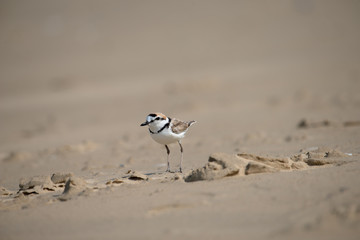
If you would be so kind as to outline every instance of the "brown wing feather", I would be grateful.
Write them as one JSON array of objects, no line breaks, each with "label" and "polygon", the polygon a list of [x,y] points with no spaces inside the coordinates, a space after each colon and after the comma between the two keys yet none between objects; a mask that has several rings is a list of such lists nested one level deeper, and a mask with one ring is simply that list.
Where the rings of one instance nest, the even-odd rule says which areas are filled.
[{"label": "brown wing feather", "polygon": [[171,124],[172,122],[172,124],[171,128],[174,133],[178,134],[187,130],[188,127],[192,125],[195,121],[184,122],[180,120],[176,119],[172,119]]}]

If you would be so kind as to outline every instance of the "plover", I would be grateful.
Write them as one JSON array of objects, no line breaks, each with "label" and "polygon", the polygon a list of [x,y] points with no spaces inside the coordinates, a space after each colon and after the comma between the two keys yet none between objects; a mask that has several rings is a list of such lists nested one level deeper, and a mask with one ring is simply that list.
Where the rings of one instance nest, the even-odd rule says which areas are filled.
[{"label": "plover", "polygon": [[169,160],[170,150],[168,145],[172,143],[178,142],[180,149],[181,154],[180,165],[180,172],[182,172],[183,150],[181,143],[181,139],[185,137],[185,134],[190,126],[197,121],[182,121],[174,118],[170,118],[161,113],[151,113],[146,117],[146,121],[139,126],[149,126],[149,132],[153,140],[161,144],[165,145],[167,152],[167,172],[170,172],[170,165]]}]

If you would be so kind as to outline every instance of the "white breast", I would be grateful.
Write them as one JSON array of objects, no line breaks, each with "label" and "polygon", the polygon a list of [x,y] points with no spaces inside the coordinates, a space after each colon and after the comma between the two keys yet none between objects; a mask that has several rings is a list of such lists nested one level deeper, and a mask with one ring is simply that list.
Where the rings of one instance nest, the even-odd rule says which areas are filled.
[{"label": "white breast", "polygon": [[186,132],[184,132],[180,134],[175,134],[171,132],[170,128],[167,128],[165,129],[159,133],[151,134],[150,132],[151,137],[157,142],[165,145],[173,143],[178,141],[184,137],[185,133]]}]

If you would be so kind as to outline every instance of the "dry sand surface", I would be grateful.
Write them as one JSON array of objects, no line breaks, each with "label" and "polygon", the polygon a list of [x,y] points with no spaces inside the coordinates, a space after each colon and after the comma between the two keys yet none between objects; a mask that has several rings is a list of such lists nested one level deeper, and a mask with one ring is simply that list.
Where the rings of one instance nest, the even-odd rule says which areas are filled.
[{"label": "dry sand surface", "polygon": [[[275,1],[16,1],[0,1],[0,239],[272,239],[360,239],[360,1],[315,1],[309,0]],[[166,173],[166,149],[152,140],[147,129],[139,126],[150,112],[159,112],[184,120],[196,120],[183,141],[184,151],[183,173]],[[179,148],[175,143],[171,148],[171,170],[178,170],[180,155]]]}]

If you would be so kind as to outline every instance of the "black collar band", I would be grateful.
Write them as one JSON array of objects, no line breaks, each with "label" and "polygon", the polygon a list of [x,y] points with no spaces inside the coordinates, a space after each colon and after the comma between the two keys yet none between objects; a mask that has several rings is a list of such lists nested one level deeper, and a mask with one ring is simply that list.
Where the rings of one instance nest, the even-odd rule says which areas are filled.
[{"label": "black collar band", "polygon": [[171,120],[171,118],[167,118],[169,119],[168,123],[165,124],[161,129],[156,132],[151,131],[149,127],[149,132],[152,134],[158,134],[164,130],[165,128],[169,128]]}]

